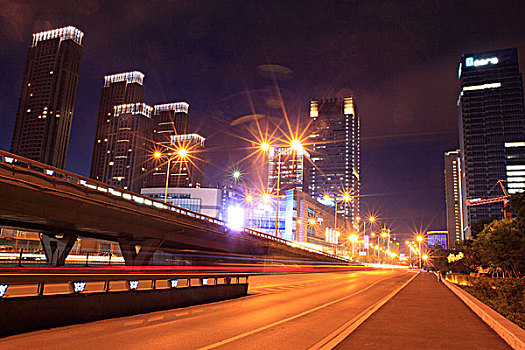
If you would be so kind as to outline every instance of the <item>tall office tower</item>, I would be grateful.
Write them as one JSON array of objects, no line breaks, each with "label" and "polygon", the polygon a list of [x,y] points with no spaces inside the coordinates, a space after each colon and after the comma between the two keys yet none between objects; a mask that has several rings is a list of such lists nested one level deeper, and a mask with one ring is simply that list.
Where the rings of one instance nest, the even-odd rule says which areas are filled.
[{"label": "tall office tower", "polygon": [[470,237],[470,232],[468,224],[468,217],[465,196],[465,182],[461,159],[460,150],[445,152],[444,160],[445,160],[444,174],[445,178],[446,209],[447,217],[447,247],[452,250],[455,247],[456,243]]},{"label": "tall office tower", "polygon": [[[466,194],[468,198],[482,198],[500,180],[505,180],[509,193],[521,192],[525,187],[525,121],[522,77],[518,65],[517,48],[500,50],[462,55],[458,75],[461,81],[461,91],[458,98],[461,152],[466,180]],[[483,219],[502,216],[502,202],[469,207],[470,219],[471,224]]]},{"label": "tall office tower", "polygon": [[[167,163],[166,159],[169,159],[170,166],[169,183],[169,187],[200,187],[203,183],[204,151],[204,146],[205,138],[198,134],[184,134],[180,135],[171,135],[171,153],[161,159],[160,163]],[[166,172],[163,176],[159,176],[157,181],[161,182],[162,177],[164,181],[160,187],[164,187],[166,183]],[[159,168],[158,165],[153,171],[153,177]]]},{"label": "tall office tower", "polygon": [[[154,148],[164,154],[167,154],[173,151],[172,146],[172,137],[178,135],[183,135],[188,133],[189,118],[188,114],[189,104],[185,102],[172,103],[157,105],[154,106],[154,113],[153,120],[155,125],[152,137],[155,144]],[[153,169],[148,187],[164,187],[166,183],[167,169],[168,162],[164,160],[157,160],[153,159],[149,168]],[[177,187],[177,181],[181,182],[177,176],[169,176],[169,187]],[[175,175],[178,171],[176,162],[170,162],[170,173]]]},{"label": "tall office tower", "polygon": [[152,117],[153,108],[143,103],[135,103],[114,106],[114,111],[107,128],[107,134],[100,137],[104,140],[107,163],[104,167],[104,170],[101,181],[113,186],[125,189],[134,192],[140,193],[141,188],[145,187],[148,182],[149,172],[147,168],[147,162],[151,154],[152,145],[149,138],[152,133],[153,125]]},{"label": "tall office tower", "polygon": [[269,191],[272,192],[277,190],[277,179],[279,175],[279,189],[281,190],[296,189],[307,193],[308,189],[308,183],[310,179],[310,173],[311,169],[310,164],[310,154],[304,149],[298,150],[294,150],[290,148],[277,148],[271,147],[269,151],[268,166],[268,182],[267,186]]},{"label": "tall office tower", "polygon": [[108,164],[110,155],[107,152],[107,136],[109,132],[109,126],[114,113],[114,107],[118,105],[129,104],[143,102],[144,98],[144,88],[143,84],[144,74],[137,71],[127,72],[105,76],[104,81],[104,85],[101,92],[94,143],[92,155],[90,177],[96,180],[102,181],[104,174],[104,170]]},{"label": "tall office tower", "polygon": [[78,81],[82,51],[82,39],[84,34],[75,27],[70,26],[62,28],[33,34],[33,42],[28,51],[11,150],[11,152],[28,158],[60,168],[64,168],[66,159]]},{"label": "tall office tower", "polygon": [[354,197],[351,202],[338,206],[338,212],[351,220],[355,220],[359,214],[359,207],[360,181],[359,177],[360,167],[360,123],[353,97],[349,97],[320,100],[311,100],[310,102],[311,132],[310,137],[312,145],[311,159],[313,163],[309,188],[310,194],[320,202],[326,193],[340,200],[343,192],[348,192]]}]

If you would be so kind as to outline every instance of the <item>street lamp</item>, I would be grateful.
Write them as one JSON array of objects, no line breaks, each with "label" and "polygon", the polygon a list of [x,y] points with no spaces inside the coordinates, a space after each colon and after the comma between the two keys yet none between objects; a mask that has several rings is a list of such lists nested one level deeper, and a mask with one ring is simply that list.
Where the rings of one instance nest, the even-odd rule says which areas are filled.
[{"label": "street lamp", "polygon": [[[334,196],[335,211],[334,218],[334,227],[337,232],[337,207],[338,201],[337,196]],[[351,197],[352,196],[348,193],[346,192],[342,194],[341,201],[344,203],[350,201]],[[330,198],[330,196],[326,194],[323,196],[325,200]]]},{"label": "street lamp", "polygon": [[271,200],[271,194],[267,193],[263,193],[262,195],[262,199],[265,204],[269,204]]},{"label": "street lamp", "polygon": [[[376,218],[374,216],[370,216],[368,219],[368,220],[372,225],[376,220]],[[363,220],[363,236],[366,235],[366,220]]]},{"label": "street lamp", "polygon": [[267,151],[271,148],[270,147],[269,143],[265,142],[263,142],[260,146],[261,150],[266,151]]},{"label": "street lamp", "polygon": [[[275,236],[278,237],[278,229],[279,209],[280,187],[280,180],[281,158],[281,153],[286,150],[284,149],[277,153],[278,160],[277,163],[277,177],[276,190],[277,194],[276,203],[276,209],[275,230]],[[290,142],[289,147],[292,151],[299,152],[303,151],[303,147],[300,141],[295,139]],[[269,143],[263,142],[259,147],[264,151],[268,151],[271,147]]]},{"label": "street lamp", "polygon": [[352,258],[354,258],[354,247],[355,243],[358,239],[357,235],[355,234],[351,234],[349,238],[349,239],[352,243]]},{"label": "street lamp", "polygon": [[157,159],[162,159],[160,158],[166,157],[167,159],[167,170],[166,175],[165,190],[164,203],[168,202],[167,201],[167,196],[169,181],[169,172],[170,172],[172,156],[178,157],[182,160],[188,156],[188,150],[184,148],[180,148],[174,153],[169,153],[165,155],[161,153],[163,152],[158,151],[154,152],[153,156]]},{"label": "street lamp", "polygon": [[423,239],[424,238],[420,235],[419,234],[416,238],[418,242],[419,246],[419,252],[418,250],[419,260],[419,270],[421,270],[421,243]]}]

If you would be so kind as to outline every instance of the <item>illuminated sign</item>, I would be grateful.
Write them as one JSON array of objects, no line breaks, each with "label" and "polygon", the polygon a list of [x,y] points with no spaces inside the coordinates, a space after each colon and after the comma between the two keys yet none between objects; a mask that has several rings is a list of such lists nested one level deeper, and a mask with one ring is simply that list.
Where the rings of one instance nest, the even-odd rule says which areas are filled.
[{"label": "illuminated sign", "polygon": [[7,284],[0,284],[0,298],[2,298],[5,294],[7,290],[8,286]]},{"label": "illuminated sign", "polygon": [[178,285],[178,280],[174,279],[175,280],[171,280],[171,286],[172,288],[176,288]]},{"label": "illuminated sign", "polygon": [[203,278],[202,280],[202,284],[205,285],[209,284],[208,283],[208,278]]},{"label": "illuminated sign", "polygon": [[137,289],[139,282],[140,281],[136,280],[134,281],[129,281],[129,288],[132,290]]},{"label": "illuminated sign", "polygon": [[499,61],[497,57],[488,58],[484,59],[475,59],[472,57],[467,57],[465,60],[465,65],[466,67],[470,67],[475,66],[473,67],[484,66],[489,64],[498,64]]},{"label": "illuminated sign", "polygon": [[73,282],[73,289],[75,293],[83,292],[85,290],[86,282]]}]

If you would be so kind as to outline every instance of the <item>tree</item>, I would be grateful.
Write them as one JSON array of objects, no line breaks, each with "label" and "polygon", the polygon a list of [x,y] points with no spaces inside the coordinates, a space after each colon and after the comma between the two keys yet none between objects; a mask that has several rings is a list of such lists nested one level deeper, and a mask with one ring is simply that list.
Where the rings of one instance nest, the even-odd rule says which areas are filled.
[{"label": "tree", "polygon": [[486,226],[490,224],[494,221],[499,219],[496,217],[491,217],[487,219],[483,219],[476,222],[471,225],[471,233],[473,238],[474,238],[484,230]]},{"label": "tree", "polygon": [[525,221],[525,191],[524,193],[520,193],[514,194],[510,197],[509,206],[509,207],[514,214],[515,214],[518,221]]},{"label": "tree", "polygon": [[501,269],[507,274],[518,278],[525,273],[525,232],[521,227],[519,218],[514,219],[506,219],[499,221],[494,221],[483,230],[476,238],[473,243],[472,247],[478,255],[482,266],[486,267],[490,267],[495,270]]},{"label": "tree", "polygon": [[460,260],[454,263],[454,271],[458,272],[463,269],[475,272],[482,265],[481,262],[480,256],[477,250],[475,249],[473,240],[464,240],[456,244],[455,252],[462,252],[464,257]]}]

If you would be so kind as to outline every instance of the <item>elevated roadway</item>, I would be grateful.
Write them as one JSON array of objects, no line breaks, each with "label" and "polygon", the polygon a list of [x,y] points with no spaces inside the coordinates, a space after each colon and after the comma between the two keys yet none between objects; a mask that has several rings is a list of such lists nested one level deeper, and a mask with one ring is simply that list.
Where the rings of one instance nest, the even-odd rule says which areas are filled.
[{"label": "elevated roadway", "polygon": [[58,266],[62,265],[78,236],[119,242],[126,265],[148,265],[156,250],[173,251],[192,251],[209,252],[225,255],[237,255],[258,259],[264,263],[278,259],[298,261],[319,261],[337,263],[349,263],[345,260],[330,254],[295,246],[292,242],[253,230],[234,231],[229,229],[225,222],[194,212],[104,184],[91,179],[5,152],[0,150],[0,226],[41,232],[41,241],[50,264]]}]

